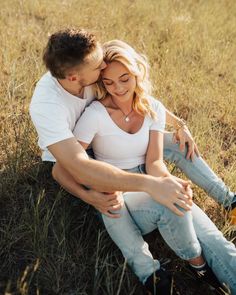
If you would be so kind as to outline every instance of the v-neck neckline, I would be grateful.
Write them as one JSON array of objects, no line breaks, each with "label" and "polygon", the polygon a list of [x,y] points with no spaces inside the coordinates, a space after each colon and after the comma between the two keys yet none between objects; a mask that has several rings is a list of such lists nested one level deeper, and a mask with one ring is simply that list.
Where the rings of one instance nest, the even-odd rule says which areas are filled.
[{"label": "v-neck neckline", "polygon": [[128,135],[137,135],[143,128],[145,124],[146,118],[146,116],[144,117],[143,122],[141,126],[138,131],[137,131],[134,133],[130,133],[124,130],[116,124],[114,120],[111,117],[105,106],[100,102],[98,101],[95,102],[99,103],[105,112],[105,113],[109,118],[109,119],[115,127],[124,133]]}]

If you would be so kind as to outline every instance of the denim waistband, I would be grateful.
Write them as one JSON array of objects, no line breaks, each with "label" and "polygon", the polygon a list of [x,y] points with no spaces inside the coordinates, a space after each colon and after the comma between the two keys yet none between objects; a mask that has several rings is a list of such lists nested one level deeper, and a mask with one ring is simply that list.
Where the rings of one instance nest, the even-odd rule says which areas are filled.
[{"label": "denim waistband", "polygon": [[133,168],[127,169],[122,169],[125,171],[135,173],[146,174],[145,164],[141,164]]}]

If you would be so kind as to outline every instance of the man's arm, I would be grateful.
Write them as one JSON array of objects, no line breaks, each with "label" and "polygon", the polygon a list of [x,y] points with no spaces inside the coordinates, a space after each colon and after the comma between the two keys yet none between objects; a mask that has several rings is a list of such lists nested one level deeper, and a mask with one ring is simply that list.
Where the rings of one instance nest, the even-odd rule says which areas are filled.
[{"label": "man's arm", "polygon": [[[75,138],[71,138],[59,142],[49,146],[49,150],[57,160],[58,163],[69,173],[76,183],[81,183],[101,192],[128,191],[144,191],[151,195],[156,201],[163,205],[164,205],[178,215],[182,215],[182,212],[179,211],[174,204],[178,201],[179,193],[185,181],[181,180],[178,181],[170,177],[162,178],[158,178],[148,175],[144,175],[128,173],[106,163],[90,159],[88,157],[85,151]],[[183,209],[186,206],[182,205]]]},{"label": "man's arm", "polygon": [[111,214],[110,211],[118,210],[122,207],[124,202],[122,196],[119,192],[115,192],[110,194],[101,193],[91,189],[87,189],[82,185],[76,182],[70,174],[59,164],[55,163],[53,167],[52,174],[53,178],[67,191],[76,197],[81,199],[85,202],[95,207],[97,210],[111,218],[119,218],[121,214]]},{"label": "man's arm", "polygon": [[200,155],[199,151],[190,131],[187,126],[185,122],[166,109],[166,124],[170,125],[171,126],[176,130],[174,134],[173,140],[176,144],[176,142],[180,142],[180,151],[184,151],[186,143],[188,146],[188,151],[186,156],[187,160],[191,158],[193,160],[195,153],[198,157]]}]

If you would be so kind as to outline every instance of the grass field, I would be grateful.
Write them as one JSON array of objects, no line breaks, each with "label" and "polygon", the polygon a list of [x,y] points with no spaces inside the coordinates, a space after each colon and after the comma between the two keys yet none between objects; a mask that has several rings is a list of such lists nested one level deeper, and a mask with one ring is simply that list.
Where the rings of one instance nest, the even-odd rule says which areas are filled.
[{"label": "grass field", "polygon": [[[203,156],[218,175],[222,177],[232,190],[236,190],[236,19],[236,2],[232,0],[191,0],[187,1],[155,0],[86,1],[72,0],[65,1],[53,0],[0,0],[0,105],[1,128],[0,155],[1,170],[0,181],[0,294],[75,295],[96,294],[142,294],[140,284],[125,263],[118,249],[112,242],[97,219],[93,209],[63,191],[52,179],[50,173],[51,166],[43,165],[40,161],[40,152],[37,146],[36,134],[28,116],[28,107],[36,82],[45,71],[41,60],[42,52],[49,34],[63,27],[74,26],[89,29],[96,33],[102,42],[116,38],[126,41],[148,56],[151,64],[154,95],[162,100],[169,109],[186,119]],[[203,286],[198,286],[185,266],[164,244],[158,233],[155,232],[147,237],[155,257],[170,257],[172,261],[169,266],[175,273],[177,285],[183,294],[207,294]],[[194,187],[195,200],[212,218],[229,239],[233,240],[235,236],[228,224],[223,209],[207,196],[201,189]]]}]

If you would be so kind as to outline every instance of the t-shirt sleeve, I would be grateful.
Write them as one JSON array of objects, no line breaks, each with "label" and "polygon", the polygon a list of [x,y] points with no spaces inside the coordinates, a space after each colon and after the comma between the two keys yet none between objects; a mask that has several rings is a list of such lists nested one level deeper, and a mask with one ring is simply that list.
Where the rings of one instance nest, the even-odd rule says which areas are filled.
[{"label": "t-shirt sleeve", "polygon": [[75,128],[74,127],[73,133],[77,140],[80,141],[90,144],[98,131],[99,127],[98,113],[93,106],[94,105],[90,105],[90,106],[86,108],[84,112],[77,122]]},{"label": "t-shirt sleeve", "polygon": [[164,132],[165,128],[166,118],[166,110],[164,106],[160,101],[153,99],[152,105],[154,110],[156,114],[156,119],[153,119],[153,122],[150,127],[150,130],[154,130],[162,132]]},{"label": "t-shirt sleeve", "polygon": [[30,114],[34,125],[38,134],[39,140],[39,144],[42,149],[44,149],[53,144],[66,139],[70,138],[74,136],[70,128],[69,123],[67,118],[67,114],[65,109],[59,105],[54,103],[49,103],[47,104],[41,103],[30,104]]}]

